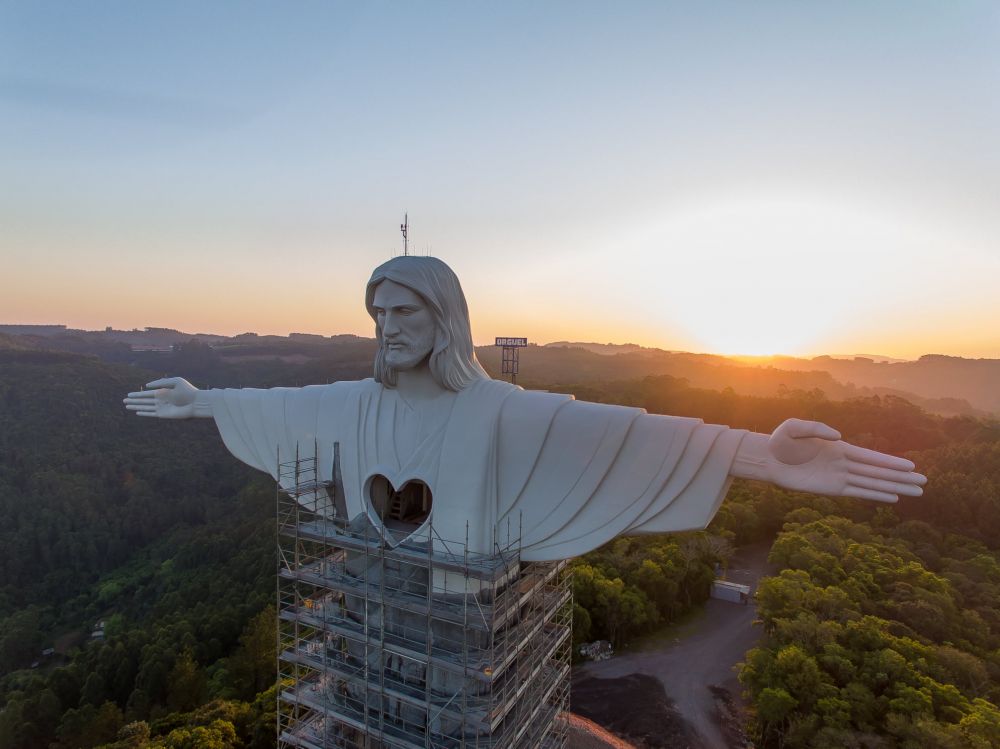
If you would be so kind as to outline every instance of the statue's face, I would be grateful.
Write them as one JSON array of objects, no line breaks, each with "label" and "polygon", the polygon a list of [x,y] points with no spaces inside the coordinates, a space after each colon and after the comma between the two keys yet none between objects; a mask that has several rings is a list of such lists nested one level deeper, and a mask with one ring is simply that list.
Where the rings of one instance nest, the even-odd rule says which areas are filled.
[{"label": "statue's face", "polygon": [[381,330],[385,364],[397,370],[408,370],[422,364],[432,352],[435,340],[435,323],[431,312],[423,298],[411,289],[389,280],[384,280],[376,287],[372,304]]}]

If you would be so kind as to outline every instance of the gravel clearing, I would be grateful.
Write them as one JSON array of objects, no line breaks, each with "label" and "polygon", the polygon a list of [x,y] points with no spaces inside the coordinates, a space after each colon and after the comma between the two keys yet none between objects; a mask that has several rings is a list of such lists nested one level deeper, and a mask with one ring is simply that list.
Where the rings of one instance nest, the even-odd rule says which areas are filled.
[{"label": "gravel clearing", "polygon": [[[759,638],[761,629],[751,626],[756,614],[754,605],[741,605],[710,599],[688,633],[675,641],[639,652],[631,652],[606,661],[589,663],[575,669],[572,691],[572,710],[645,749],[742,749],[747,745],[741,730],[743,720],[741,691],[734,668]],[[755,587],[760,577],[768,572],[766,561],[769,545],[763,544],[741,549],[731,563],[728,579]]]}]

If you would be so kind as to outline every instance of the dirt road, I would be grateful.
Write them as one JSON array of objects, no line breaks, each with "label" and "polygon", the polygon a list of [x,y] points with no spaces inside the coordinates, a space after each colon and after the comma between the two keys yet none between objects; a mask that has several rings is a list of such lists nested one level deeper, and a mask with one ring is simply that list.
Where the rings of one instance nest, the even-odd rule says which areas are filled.
[{"label": "dirt road", "polygon": [[[691,746],[707,749],[735,749],[733,734],[723,727],[720,711],[725,712],[726,693],[739,705],[740,687],[733,668],[755,644],[760,635],[760,628],[750,626],[756,614],[753,604],[747,606],[709,599],[702,614],[675,641],[646,650],[624,654],[602,662],[586,664],[576,669],[574,681],[593,677],[611,679],[637,674],[653,676],[661,682],[675,710],[688,724],[692,735]],[[732,561],[727,579],[754,587],[767,571],[768,544],[743,548]],[[608,697],[612,698],[613,684],[609,684]]]}]

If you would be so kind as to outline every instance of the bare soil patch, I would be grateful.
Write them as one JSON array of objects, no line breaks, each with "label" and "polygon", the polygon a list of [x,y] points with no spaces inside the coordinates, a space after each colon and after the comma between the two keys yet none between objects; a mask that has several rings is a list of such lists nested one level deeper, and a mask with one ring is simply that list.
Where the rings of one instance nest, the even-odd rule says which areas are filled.
[{"label": "bare soil patch", "polygon": [[571,695],[571,708],[573,712],[591,720],[630,742],[638,749],[707,749],[693,728],[676,709],[672,700],[668,697],[660,680],[650,675],[635,673],[617,678],[582,677],[573,681]]}]

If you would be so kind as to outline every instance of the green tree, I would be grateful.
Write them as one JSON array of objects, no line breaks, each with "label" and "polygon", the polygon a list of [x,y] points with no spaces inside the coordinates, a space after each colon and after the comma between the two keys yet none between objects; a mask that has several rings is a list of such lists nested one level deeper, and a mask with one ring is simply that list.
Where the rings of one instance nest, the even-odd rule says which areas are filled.
[{"label": "green tree", "polygon": [[153,742],[150,746],[160,749],[232,749],[241,745],[232,722],[221,720],[216,720],[207,726],[199,726],[192,728],[179,728],[172,731],[164,738]]},{"label": "green tree", "polygon": [[277,677],[277,613],[274,606],[268,606],[249,621],[239,639],[240,647],[230,660],[230,668],[238,693],[245,699],[251,698],[274,683]]},{"label": "green tree", "polygon": [[203,672],[194,659],[190,649],[185,649],[177,659],[168,679],[168,704],[172,711],[183,712],[192,710],[202,702],[205,690],[205,678]]},{"label": "green tree", "polygon": [[961,721],[959,725],[962,734],[971,749],[994,749],[1000,742],[1000,711],[995,704],[983,699],[978,698],[973,701],[970,711]]}]

